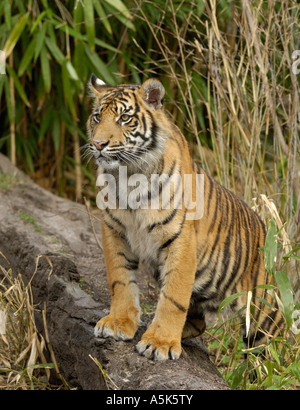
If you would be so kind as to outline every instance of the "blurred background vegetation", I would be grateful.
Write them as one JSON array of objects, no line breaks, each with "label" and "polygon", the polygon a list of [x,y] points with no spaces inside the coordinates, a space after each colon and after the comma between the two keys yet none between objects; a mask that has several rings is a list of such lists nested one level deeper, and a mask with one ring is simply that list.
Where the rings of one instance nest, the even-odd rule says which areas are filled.
[{"label": "blurred background vegetation", "polygon": [[83,197],[94,199],[95,188],[93,164],[83,161],[81,148],[86,142],[85,123],[90,110],[87,82],[92,72],[111,85],[122,83],[140,83],[151,76],[158,77],[166,88],[166,109],[187,138],[194,156],[210,174],[256,209],[266,222],[272,214],[279,230],[279,245],[278,264],[284,263],[299,301],[300,276],[296,253],[300,240],[300,169],[299,158],[300,72],[300,58],[292,52],[300,49],[300,9],[297,0],[185,0],[8,0],[0,2],[0,50],[4,51],[6,58],[5,66],[6,74],[0,74],[0,150],[44,188],[73,200],[82,201]]}]

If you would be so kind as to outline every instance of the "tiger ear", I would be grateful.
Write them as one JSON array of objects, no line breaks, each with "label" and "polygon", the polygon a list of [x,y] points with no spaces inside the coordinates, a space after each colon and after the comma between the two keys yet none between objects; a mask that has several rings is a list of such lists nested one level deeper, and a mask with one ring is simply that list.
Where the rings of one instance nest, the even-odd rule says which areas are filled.
[{"label": "tiger ear", "polygon": [[155,79],[147,79],[142,85],[140,91],[141,94],[143,99],[146,103],[148,105],[152,108],[156,109],[160,109],[162,106],[163,102],[163,98],[165,94],[165,90],[163,86],[159,80]]},{"label": "tiger ear", "polygon": [[94,74],[92,73],[88,84],[93,97],[99,97],[108,85],[106,84]]}]

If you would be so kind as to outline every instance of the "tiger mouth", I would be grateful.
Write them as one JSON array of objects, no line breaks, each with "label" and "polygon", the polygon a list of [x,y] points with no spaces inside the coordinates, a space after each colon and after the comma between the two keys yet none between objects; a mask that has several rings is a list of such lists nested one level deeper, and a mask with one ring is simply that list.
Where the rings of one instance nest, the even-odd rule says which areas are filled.
[{"label": "tiger mouth", "polygon": [[134,149],[130,148],[121,150],[101,151],[93,152],[94,162],[99,166],[103,166],[116,167],[121,165],[130,166],[135,168],[141,170],[143,164],[147,164],[148,162],[144,155],[148,151],[144,148],[140,148]]}]

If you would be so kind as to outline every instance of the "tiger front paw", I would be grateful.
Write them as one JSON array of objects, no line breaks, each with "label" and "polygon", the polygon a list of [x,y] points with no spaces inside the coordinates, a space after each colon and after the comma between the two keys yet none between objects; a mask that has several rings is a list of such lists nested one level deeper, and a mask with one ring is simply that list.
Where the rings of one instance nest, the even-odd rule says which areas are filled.
[{"label": "tiger front paw", "polygon": [[152,359],[158,361],[163,361],[169,359],[176,360],[180,358],[181,352],[181,340],[165,338],[156,336],[153,334],[146,332],[142,337],[141,341],[136,345],[137,351],[149,359]]},{"label": "tiger front paw", "polygon": [[129,340],[133,338],[138,327],[138,323],[134,323],[131,319],[127,318],[115,318],[108,315],[99,320],[96,325],[94,329],[94,333],[95,337],[105,337],[103,338],[111,337],[117,340]]}]

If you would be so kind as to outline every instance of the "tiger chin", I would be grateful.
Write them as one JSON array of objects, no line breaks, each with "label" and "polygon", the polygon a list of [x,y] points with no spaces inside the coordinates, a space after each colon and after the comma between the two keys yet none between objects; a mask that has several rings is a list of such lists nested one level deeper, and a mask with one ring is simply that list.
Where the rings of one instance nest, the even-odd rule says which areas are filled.
[{"label": "tiger chin", "polygon": [[[110,337],[122,340],[128,340],[134,337],[140,322],[139,290],[136,279],[141,265],[146,266],[160,285],[160,292],[154,319],[136,346],[138,353],[155,360],[178,359],[182,352],[181,339],[199,336],[205,331],[205,314],[218,308],[223,299],[233,293],[252,290],[253,301],[262,308],[260,298],[269,299],[264,290],[256,286],[267,283],[267,276],[264,266],[263,255],[258,248],[264,248],[266,229],[258,215],[247,206],[244,202],[211,178],[192,158],[185,138],[163,109],[164,87],[158,79],[149,79],[141,85],[136,84],[109,86],[92,74],[89,85],[94,101],[92,112],[87,122],[87,131],[89,140],[88,155],[93,158],[98,167],[98,179],[108,174],[116,181],[106,193],[116,196],[112,206],[102,207],[102,238],[111,302],[110,314],[98,320],[94,332],[96,337]],[[270,310],[266,305],[256,316],[248,337],[248,345],[259,342],[268,334],[275,334],[282,324],[278,311]],[[136,188],[126,182],[137,173],[148,183],[140,184],[137,201],[148,200],[148,206],[153,199],[157,207],[138,207],[128,204],[122,207],[122,200],[133,195]],[[203,207],[201,217],[194,217],[195,211],[183,197],[186,193],[191,203],[196,203],[195,183],[197,175],[202,177],[203,187],[201,200]],[[170,184],[168,206],[164,197],[165,180],[178,175],[181,182]],[[234,309],[239,310],[246,304],[247,292],[243,297],[236,299]],[[126,181],[119,184],[120,170],[126,167]],[[154,174],[159,182],[157,190],[151,190]],[[189,185],[181,183],[186,175],[193,176]],[[262,331],[256,331],[258,323]]]}]

